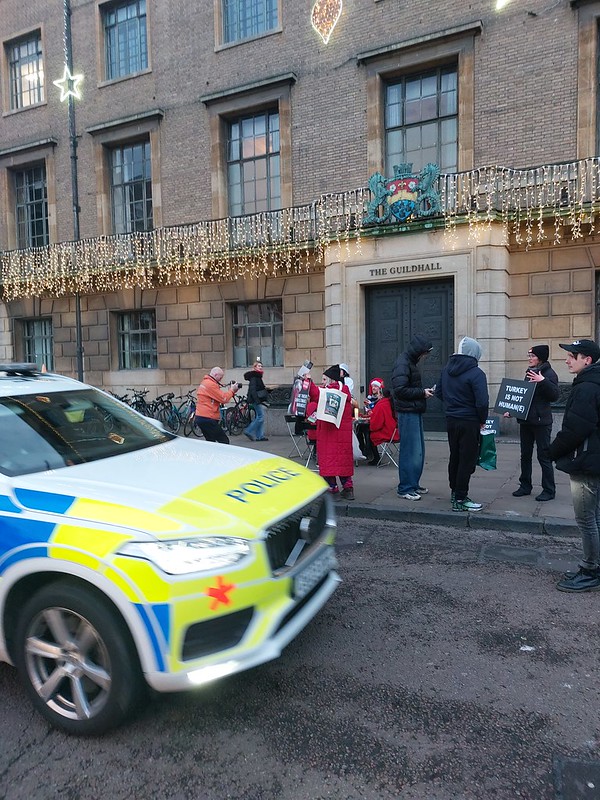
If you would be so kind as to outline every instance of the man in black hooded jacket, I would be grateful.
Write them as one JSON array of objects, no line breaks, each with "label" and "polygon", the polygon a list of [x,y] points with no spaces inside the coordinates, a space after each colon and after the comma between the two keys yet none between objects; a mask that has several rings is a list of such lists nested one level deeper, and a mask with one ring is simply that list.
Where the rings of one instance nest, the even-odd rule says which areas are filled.
[{"label": "man in black hooded jacket", "polygon": [[424,335],[416,334],[411,340],[409,347],[399,356],[394,365],[391,380],[394,406],[397,414],[400,443],[398,496],[416,502],[429,490],[419,485],[424,465],[424,438],[422,416],[426,409],[426,400],[433,396],[433,389],[422,387],[422,381],[418,363],[432,351],[432,343]]},{"label": "man in black hooded jacket", "polygon": [[579,570],[575,573],[568,573],[558,582],[557,587],[560,591],[577,592],[600,590],[600,363],[600,347],[594,341],[582,339],[568,344],[559,344],[568,353],[565,361],[569,370],[575,377],[565,409],[562,426],[548,450],[549,457],[556,462],[557,469],[569,473],[575,518],[581,532],[583,555]]}]

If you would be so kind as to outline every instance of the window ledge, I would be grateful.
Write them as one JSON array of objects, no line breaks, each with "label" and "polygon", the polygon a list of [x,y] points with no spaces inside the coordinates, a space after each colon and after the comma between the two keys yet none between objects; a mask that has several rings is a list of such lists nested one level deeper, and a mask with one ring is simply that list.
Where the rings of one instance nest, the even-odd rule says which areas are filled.
[{"label": "window ledge", "polygon": [[49,103],[45,99],[44,101],[26,106],[20,108],[7,110],[2,112],[2,116],[7,117],[27,111],[45,106]]},{"label": "window ledge", "polygon": [[109,130],[125,126],[134,123],[151,119],[162,119],[165,114],[163,109],[157,108],[151,110],[105,122],[86,128],[86,132],[92,135],[98,134]]},{"label": "window ledge", "polygon": [[259,40],[272,35],[282,33],[283,29],[281,25],[277,27],[253,36],[229,42],[224,42],[215,46],[215,52],[218,52],[242,45]]},{"label": "window ledge", "polygon": [[476,21],[442,31],[436,32],[412,39],[397,43],[392,44],[373,50],[357,54],[357,64],[359,65],[373,59],[425,44],[430,44],[435,42],[444,41],[467,34],[475,35],[481,33],[483,29],[483,24],[481,20]]},{"label": "window ledge", "polygon": [[96,85],[99,89],[104,88],[125,82],[126,81],[145,75],[152,73],[152,67],[145,68],[146,69],[120,76],[100,82]]},{"label": "window ledge", "polygon": [[280,84],[291,84],[297,82],[297,76],[294,72],[289,72],[233,88],[224,90],[210,94],[204,95],[199,98],[203,104],[208,105],[213,102],[233,96],[251,92],[267,87],[274,86]]},{"label": "window ledge", "polygon": [[44,139],[34,141],[19,145],[14,146],[0,150],[0,157],[4,157],[29,150],[36,150],[50,146],[53,147],[57,146],[58,140],[53,137],[49,137]]}]

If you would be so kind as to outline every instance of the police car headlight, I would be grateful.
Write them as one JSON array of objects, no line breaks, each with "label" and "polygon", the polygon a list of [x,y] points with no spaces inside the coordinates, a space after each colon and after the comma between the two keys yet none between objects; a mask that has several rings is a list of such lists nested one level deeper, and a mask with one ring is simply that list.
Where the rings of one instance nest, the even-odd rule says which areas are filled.
[{"label": "police car headlight", "polygon": [[155,542],[136,542],[128,543],[118,551],[122,555],[144,559],[151,562],[166,573],[176,575],[198,572],[213,572],[232,567],[247,556],[250,551],[249,544],[243,539],[232,537],[203,537],[194,539],[184,539]]}]

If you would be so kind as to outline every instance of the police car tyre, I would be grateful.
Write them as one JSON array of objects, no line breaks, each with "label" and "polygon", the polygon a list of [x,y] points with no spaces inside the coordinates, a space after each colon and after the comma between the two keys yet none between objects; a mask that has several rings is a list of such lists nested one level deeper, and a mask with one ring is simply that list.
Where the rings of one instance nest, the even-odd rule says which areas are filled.
[{"label": "police car tyre", "polygon": [[65,583],[53,583],[38,591],[23,608],[18,621],[16,636],[15,665],[36,709],[53,725],[70,734],[83,735],[98,735],[118,725],[136,706],[143,692],[144,684],[136,654],[121,620],[97,594],[82,587]]}]

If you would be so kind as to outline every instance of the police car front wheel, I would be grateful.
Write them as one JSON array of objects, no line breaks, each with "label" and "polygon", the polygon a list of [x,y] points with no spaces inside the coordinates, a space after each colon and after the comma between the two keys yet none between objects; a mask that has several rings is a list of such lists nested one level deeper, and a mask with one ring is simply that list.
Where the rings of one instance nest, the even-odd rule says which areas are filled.
[{"label": "police car front wheel", "polygon": [[52,724],[68,733],[83,735],[97,735],[115,726],[134,708],[142,688],[143,680],[132,645],[117,614],[95,593],[81,586],[54,582],[40,590],[26,603],[20,615],[17,630],[15,658],[17,668],[34,705]]}]

